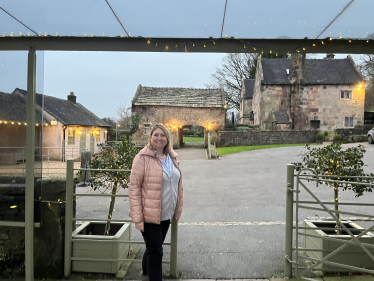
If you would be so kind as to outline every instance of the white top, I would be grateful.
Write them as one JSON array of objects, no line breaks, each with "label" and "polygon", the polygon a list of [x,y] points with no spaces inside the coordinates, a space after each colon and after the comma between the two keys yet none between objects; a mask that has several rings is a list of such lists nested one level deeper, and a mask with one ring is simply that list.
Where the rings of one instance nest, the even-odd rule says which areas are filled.
[{"label": "white top", "polygon": [[180,174],[179,170],[175,166],[172,161],[171,173],[170,177],[163,167],[163,188],[162,193],[161,216],[161,221],[167,220],[171,220],[174,214],[177,203],[178,187],[179,182],[180,178]]}]

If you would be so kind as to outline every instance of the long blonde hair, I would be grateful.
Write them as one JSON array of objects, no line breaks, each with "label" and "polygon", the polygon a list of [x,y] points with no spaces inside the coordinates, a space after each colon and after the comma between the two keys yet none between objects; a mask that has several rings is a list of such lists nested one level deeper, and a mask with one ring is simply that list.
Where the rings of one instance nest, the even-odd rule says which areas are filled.
[{"label": "long blonde hair", "polygon": [[158,128],[162,129],[165,134],[167,139],[167,143],[164,148],[164,153],[167,154],[168,154],[172,151],[172,147],[170,141],[170,135],[168,129],[162,124],[155,124],[152,129],[149,135],[148,142],[147,146],[154,150],[155,150],[153,146],[152,147],[151,139],[154,131]]}]

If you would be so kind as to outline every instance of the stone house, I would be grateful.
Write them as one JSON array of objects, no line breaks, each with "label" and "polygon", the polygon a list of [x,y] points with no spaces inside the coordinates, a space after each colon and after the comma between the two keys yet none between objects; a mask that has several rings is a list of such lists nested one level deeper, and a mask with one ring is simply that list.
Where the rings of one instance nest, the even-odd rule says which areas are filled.
[{"label": "stone house", "polygon": [[207,142],[207,131],[216,131],[223,130],[225,125],[225,114],[226,110],[225,103],[225,93],[223,89],[207,89],[185,88],[161,87],[146,87],[139,85],[132,101],[132,113],[141,115],[138,130],[130,138],[139,145],[146,145],[151,128],[157,123],[161,123],[168,127],[172,134],[173,138],[173,147],[179,147],[183,142],[183,126],[197,125],[205,128],[204,137]]},{"label": "stone house", "polygon": [[[97,144],[107,141],[107,130],[110,126],[82,105],[76,102],[76,97],[72,91],[66,100],[65,100],[46,95],[36,94],[36,139],[37,155],[43,154],[43,159],[56,160],[64,160],[64,158],[76,158],[80,156],[80,152],[85,151],[98,152]],[[11,94],[0,92],[0,164],[11,164],[24,160],[24,149],[26,145],[26,101],[27,91],[16,88]]]},{"label": "stone house", "polygon": [[242,87],[240,97],[240,114],[239,123],[242,124],[248,124],[253,125],[253,113],[252,106],[253,94],[253,90],[255,79],[242,79]]},{"label": "stone house", "polygon": [[[334,55],[329,55],[324,59],[305,59],[305,56],[296,54],[289,59],[259,59],[257,63],[256,75],[254,80],[253,93],[246,93],[246,83],[243,83],[242,97],[241,122],[260,126],[261,130],[317,130],[333,132],[336,128],[352,127],[363,123],[364,119],[365,79],[356,66],[350,55],[343,59],[334,59]],[[253,121],[248,117],[253,115]]]}]

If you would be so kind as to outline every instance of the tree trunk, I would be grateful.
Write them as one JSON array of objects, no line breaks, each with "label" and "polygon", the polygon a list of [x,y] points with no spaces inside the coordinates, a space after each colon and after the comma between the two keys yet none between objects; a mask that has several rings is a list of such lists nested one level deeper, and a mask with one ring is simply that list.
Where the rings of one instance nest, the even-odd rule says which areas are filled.
[{"label": "tree trunk", "polygon": [[[109,208],[108,219],[110,219],[112,218],[112,214],[114,209],[115,200],[115,196],[117,192],[117,189],[118,181],[115,181],[113,186],[111,199]],[[110,221],[108,221],[105,228],[104,235],[109,235],[110,225]]]},{"label": "tree trunk", "polygon": [[[340,221],[339,206],[339,202],[338,198],[339,194],[338,185],[337,183],[334,183],[334,194],[335,210],[335,214],[339,221]],[[342,234],[342,231],[337,229],[336,234]],[[340,228],[340,225],[338,224],[336,224],[336,228]]]}]

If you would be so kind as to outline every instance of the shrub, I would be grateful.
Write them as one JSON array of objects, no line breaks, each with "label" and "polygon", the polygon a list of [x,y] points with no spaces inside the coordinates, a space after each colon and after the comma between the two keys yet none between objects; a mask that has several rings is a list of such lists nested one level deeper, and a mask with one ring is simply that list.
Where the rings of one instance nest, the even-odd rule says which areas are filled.
[{"label": "shrub", "polygon": [[333,138],[335,140],[341,140],[341,138],[342,138],[340,134],[335,134]]},{"label": "shrub", "polygon": [[[374,174],[366,174],[363,169],[364,163],[362,159],[366,150],[363,145],[343,150],[340,143],[334,143],[324,147],[311,148],[309,145],[306,145],[307,152],[299,154],[302,158],[301,162],[294,163],[296,171],[300,171],[306,168],[312,168],[319,176],[318,180],[319,184],[322,184],[333,189],[333,200],[335,208],[335,215],[340,221],[339,210],[339,189],[344,190],[352,190],[356,195],[356,197],[362,196],[365,192],[372,192],[372,187],[368,185],[357,184],[353,182],[368,183],[372,183]],[[371,178],[357,178],[357,176],[367,176]]]},{"label": "shrub", "polygon": [[318,133],[316,136],[316,139],[319,140],[323,140],[324,139],[324,135],[322,133]]},{"label": "shrub", "polygon": [[324,139],[326,139],[328,137],[329,133],[330,132],[326,131],[324,133]]}]

